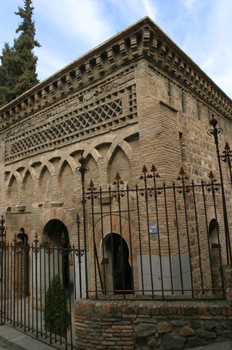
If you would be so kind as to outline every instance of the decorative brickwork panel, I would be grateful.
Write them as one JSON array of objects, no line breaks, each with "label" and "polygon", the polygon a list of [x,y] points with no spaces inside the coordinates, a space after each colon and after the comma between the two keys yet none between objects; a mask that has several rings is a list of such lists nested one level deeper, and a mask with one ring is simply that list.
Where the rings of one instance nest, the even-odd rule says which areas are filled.
[{"label": "decorative brickwork panel", "polygon": [[65,114],[65,108],[62,114],[59,107],[59,114],[49,120],[49,115],[44,118],[40,125],[33,128],[24,129],[21,133],[14,137],[9,138],[6,143],[5,161],[12,161],[30,155],[57,147],[61,146],[66,143],[72,143],[84,138],[88,138],[90,135],[105,132],[111,128],[121,127],[137,117],[137,109],[135,84],[126,88],[112,93],[104,97],[95,99],[93,103],[92,98],[92,94],[85,95],[85,100],[91,99],[89,103],[83,104],[78,108],[73,108]]}]

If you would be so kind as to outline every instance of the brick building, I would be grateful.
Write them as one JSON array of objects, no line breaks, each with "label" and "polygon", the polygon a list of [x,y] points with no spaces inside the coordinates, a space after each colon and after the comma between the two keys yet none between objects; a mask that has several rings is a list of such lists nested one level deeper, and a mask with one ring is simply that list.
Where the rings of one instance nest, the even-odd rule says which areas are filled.
[{"label": "brick building", "polygon": [[[41,243],[47,242],[49,236],[53,244],[58,244],[63,231],[71,244],[78,244],[77,237],[76,214],[82,210],[81,182],[80,173],[76,170],[80,165],[78,161],[83,150],[88,170],[85,181],[86,187],[92,179],[96,188],[105,189],[114,182],[117,171],[123,180],[125,190],[127,185],[134,187],[138,181],[144,163],[149,167],[154,163],[163,181],[170,185],[177,177],[182,165],[190,179],[199,183],[202,179],[206,181],[211,169],[218,179],[219,174],[214,142],[207,134],[212,113],[216,116],[223,131],[220,141],[220,149],[223,149],[225,142],[231,143],[232,122],[232,102],[220,88],[169,38],[147,16],[138,22],[111,38],[0,109],[1,151],[0,181],[2,190],[0,200],[1,213],[6,217],[7,240],[11,241],[21,228],[25,230],[29,244],[33,242],[36,232]],[[223,227],[223,215],[219,205],[216,221],[213,207],[208,209],[208,223],[213,233],[216,225]],[[105,238],[101,241],[101,224],[94,223],[97,240],[97,249],[100,255]],[[109,202],[105,197],[104,216],[105,237],[110,233],[107,221]],[[128,218],[125,214],[122,225],[126,243],[129,247],[128,228]],[[91,251],[91,229],[88,230],[87,250]],[[229,184],[229,173],[225,167],[223,171],[225,184]],[[118,218],[113,223],[116,235],[120,230]],[[92,253],[88,253],[88,261],[93,261]],[[136,256],[133,256],[134,264],[138,264]],[[108,247],[106,239],[105,245],[106,255]],[[137,232],[135,227],[131,237]]]}]

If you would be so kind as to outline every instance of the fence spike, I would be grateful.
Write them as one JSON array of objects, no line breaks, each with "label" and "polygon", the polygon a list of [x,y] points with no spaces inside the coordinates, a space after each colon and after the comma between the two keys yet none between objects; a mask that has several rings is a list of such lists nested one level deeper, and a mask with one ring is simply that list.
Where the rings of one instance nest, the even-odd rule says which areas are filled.
[{"label": "fence spike", "polygon": [[144,173],[148,172],[148,171],[145,165],[144,164],[142,171]]},{"label": "fence spike", "polygon": [[189,178],[186,174],[186,173],[182,166],[181,167],[179,173],[180,176],[177,177],[177,181],[182,181],[183,183],[184,180],[188,180]]},{"label": "fence spike", "polygon": [[39,242],[38,237],[38,235],[36,231],[34,242],[37,243]]},{"label": "fence spike", "polygon": [[121,178],[118,172],[117,173],[115,179],[115,180],[119,181],[117,180],[121,180]]},{"label": "fence spike", "polygon": [[153,172],[153,173],[157,171],[157,170],[154,164],[153,164],[151,168],[151,172]]},{"label": "fence spike", "polygon": [[[228,143],[226,141],[226,143],[224,148],[226,152],[231,153],[230,147]],[[224,152],[223,151],[223,153],[224,153]]]},{"label": "fence spike", "polygon": [[208,176],[211,181],[211,182],[215,182],[218,180],[216,180],[212,171],[211,170]]}]

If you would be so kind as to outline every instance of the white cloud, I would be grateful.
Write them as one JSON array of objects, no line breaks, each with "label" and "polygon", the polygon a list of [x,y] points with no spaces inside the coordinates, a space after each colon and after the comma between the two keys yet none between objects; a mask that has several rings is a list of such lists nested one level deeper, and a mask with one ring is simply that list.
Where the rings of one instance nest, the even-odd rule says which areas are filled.
[{"label": "white cloud", "polygon": [[148,15],[150,17],[155,21],[157,9],[156,8],[156,1],[148,0],[107,0],[108,4],[110,4],[114,6],[114,13],[118,18],[120,17],[126,22],[128,26],[132,24],[137,21],[143,17]]},{"label": "white cloud", "polygon": [[[37,40],[42,43],[42,48],[34,50],[39,59],[37,68],[39,79],[46,79],[46,73],[52,68],[50,75],[54,73],[56,68],[61,69],[60,63],[64,61],[66,65],[119,32],[144,16],[148,15],[154,19],[156,10],[153,1],[147,0],[66,0],[65,7],[63,0],[34,0],[35,14],[35,20],[37,31]],[[43,46],[47,47],[46,52],[44,51]],[[52,54],[54,54],[54,58],[52,60]],[[51,46],[49,51],[48,46]]]},{"label": "white cloud", "polygon": [[[44,0],[33,0],[37,11],[39,11],[48,24],[50,23],[57,28],[57,35],[61,32],[68,38],[77,38],[83,42],[88,42],[90,45],[95,46],[101,42],[106,38],[110,37],[114,34],[111,23],[108,20],[107,16],[104,16],[104,7],[102,1],[90,0],[65,0],[65,4],[63,0],[50,1]],[[73,42],[74,45],[78,45],[78,42]]]},{"label": "white cloud", "polygon": [[157,16],[157,11],[152,1],[148,0],[142,0],[142,3],[144,7],[144,9],[146,13],[149,17],[155,21],[155,20]]},{"label": "white cloud", "polygon": [[213,1],[207,24],[206,30],[205,41],[205,50],[201,66],[214,81],[218,84],[221,89],[225,90],[230,97],[232,97],[232,87],[231,83],[232,73],[231,63],[232,51],[231,39],[232,25],[231,17],[232,9],[232,2],[227,0],[219,1]]},{"label": "white cloud", "polygon": [[182,4],[186,6],[186,7],[190,9],[195,5],[197,1],[200,1],[198,0],[180,0]]},{"label": "white cloud", "polygon": [[61,69],[71,62],[68,62],[60,57],[59,52],[55,51],[48,47],[42,47],[34,50],[37,57],[39,56],[38,64],[37,65],[37,71],[39,80],[43,80],[47,78]]}]

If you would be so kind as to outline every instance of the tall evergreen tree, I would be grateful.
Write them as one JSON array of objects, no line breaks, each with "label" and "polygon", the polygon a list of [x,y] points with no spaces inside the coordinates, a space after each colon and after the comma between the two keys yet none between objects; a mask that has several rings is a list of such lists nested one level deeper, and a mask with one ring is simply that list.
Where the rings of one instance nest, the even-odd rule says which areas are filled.
[{"label": "tall evergreen tree", "polygon": [[2,50],[1,62],[2,64],[0,67],[0,106],[1,106],[7,103],[16,97],[14,93],[14,86],[15,86],[18,75],[18,66],[16,58],[16,56],[14,48],[11,48],[8,43],[5,43],[4,47]]},{"label": "tall evergreen tree", "polygon": [[34,8],[31,0],[24,0],[24,8],[18,7],[18,12],[14,13],[20,16],[22,20],[16,32],[17,33],[21,32],[18,38],[14,40],[14,45],[12,48],[6,43],[2,51],[0,71],[0,105],[3,105],[9,102],[38,83],[36,71],[37,58],[32,51],[36,47],[40,47],[38,41],[34,39],[35,35],[35,24],[32,18]]}]

